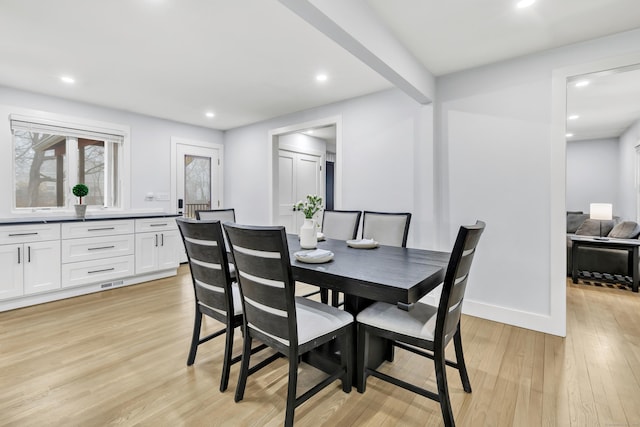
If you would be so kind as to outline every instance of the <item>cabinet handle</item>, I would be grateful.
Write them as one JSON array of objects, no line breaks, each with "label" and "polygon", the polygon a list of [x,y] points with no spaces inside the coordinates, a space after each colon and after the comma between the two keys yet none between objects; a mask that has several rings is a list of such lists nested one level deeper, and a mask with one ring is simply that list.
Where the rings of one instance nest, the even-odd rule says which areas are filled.
[{"label": "cabinet handle", "polygon": [[22,263],[21,262],[21,248],[19,247],[17,248],[18,252],[18,264]]},{"label": "cabinet handle", "polygon": [[30,246],[26,247],[28,248],[28,263],[32,262],[31,261],[31,251]]},{"label": "cabinet handle", "polygon": [[158,236],[156,233],[154,236],[154,246],[157,247],[158,245]]},{"label": "cabinet handle", "polygon": [[113,245],[110,246],[98,247],[91,248],[87,248],[87,250],[91,251],[92,250],[111,249],[116,247]]},{"label": "cabinet handle", "polygon": [[38,234],[40,233],[36,232],[30,232],[28,233],[15,233],[7,235],[10,237],[21,236],[39,235]]},{"label": "cabinet handle", "polygon": [[150,227],[167,226],[169,224],[165,223],[158,223],[154,224],[149,224]]},{"label": "cabinet handle", "polygon": [[88,231],[98,231],[113,230],[116,228],[114,227],[104,227],[102,228],[89,228]]},{"label": "cabinet handle", "polygon": [[98,270],[88,271],[88,274],[103,272],[115,270],[115,269],[113,266],[112,268],[102,269]]},{"label": "cabinet handle", "polygon": [[161,237],[161,246],[164,246],[164,235],[162,232]]}]

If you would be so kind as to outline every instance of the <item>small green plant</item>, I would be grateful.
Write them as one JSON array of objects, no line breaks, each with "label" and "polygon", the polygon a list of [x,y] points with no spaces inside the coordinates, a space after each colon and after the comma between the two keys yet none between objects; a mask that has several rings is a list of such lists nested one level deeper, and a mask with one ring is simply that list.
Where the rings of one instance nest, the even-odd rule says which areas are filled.
[{"label": "small green plant", "polygon": [[323,208],[322,203],[323,199],[316,195],[312,195],[310,194],[306,196],[306,200],[297,202],[293,207],[293,211],[302,211],[304,214],[306,219],[312,219],[315,214]]},{"label": "small green plant", "polygon": [[82,202],[82,197],[86,196],[89,192],[89,190],[87,186],[83,184],[77,184],[72,188],[72,192],[75,196],[79,198],[79,203],[81,206]]}]

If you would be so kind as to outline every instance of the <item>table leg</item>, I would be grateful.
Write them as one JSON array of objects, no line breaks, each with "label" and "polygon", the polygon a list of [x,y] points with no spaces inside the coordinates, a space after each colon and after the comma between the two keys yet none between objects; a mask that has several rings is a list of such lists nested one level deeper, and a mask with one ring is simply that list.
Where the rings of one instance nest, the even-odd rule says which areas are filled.
[{"label": "table leg", "polygon": [[638,291],[640,277],[639,276],[639,270],[638,261],[639,263],[638,255],[639,251],[638,250],[638,246],[634,246],[631,252],[632,262],[632,291],[637,293]]},{"label": "table leg", "polygon": [[579,283],[578,282],[578,278],[577,261],[578,257],[577,256],[577,252],[579,248],[579,246],[578,242],[573,242],[572,247],[571,255],[572,259],[572,282],[575,284]]}]

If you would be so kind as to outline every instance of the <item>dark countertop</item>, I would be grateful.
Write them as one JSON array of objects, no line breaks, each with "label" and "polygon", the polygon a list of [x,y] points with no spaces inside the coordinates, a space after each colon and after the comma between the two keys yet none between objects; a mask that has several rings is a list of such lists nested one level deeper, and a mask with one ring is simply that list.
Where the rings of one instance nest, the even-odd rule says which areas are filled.
[{"label": "dark countertop", "polygon": [[43,216],[31,216],[8,218],[0,218],[0,225],[13,225],[36,224],[62,223],[67,222],[84,222],[110,220],[127,219],[166,218],[177,217],[181,215],[160,212],[148,213],[128,212],[130,213],[116,213],[94,214],[87,215],[85,218],[78,218],[72,215],[66,216],[53,216],[49,217]]}]

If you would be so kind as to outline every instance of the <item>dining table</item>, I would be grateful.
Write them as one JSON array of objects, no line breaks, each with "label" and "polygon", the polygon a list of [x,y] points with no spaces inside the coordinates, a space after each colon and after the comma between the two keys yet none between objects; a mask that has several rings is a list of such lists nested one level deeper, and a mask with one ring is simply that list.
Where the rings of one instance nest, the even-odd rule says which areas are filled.
[{"label": "dining table", "polygon": [[[366,307],[378,301],[396,304],[399,309],[410,310],[411,305],[442,284],[450,256],[449,252],[379,245],[373,248],[365,249],[351,247],[343,240],[326,239],[317,243],[317,248],[333,252],[333,258],[323,263],[310,263],[297,260],[295,254],[302,251],[298,235],[288,233],[287,237],[294,280],[344,293],[344,309],[355,316]],[[382,341],[369,343],[368,348],[369,353],[367,366],[376,367],[385,360],[393,360],[393,348],[387,343]],[[309,363],[322,365],[322,360],[313,360]]]}]

